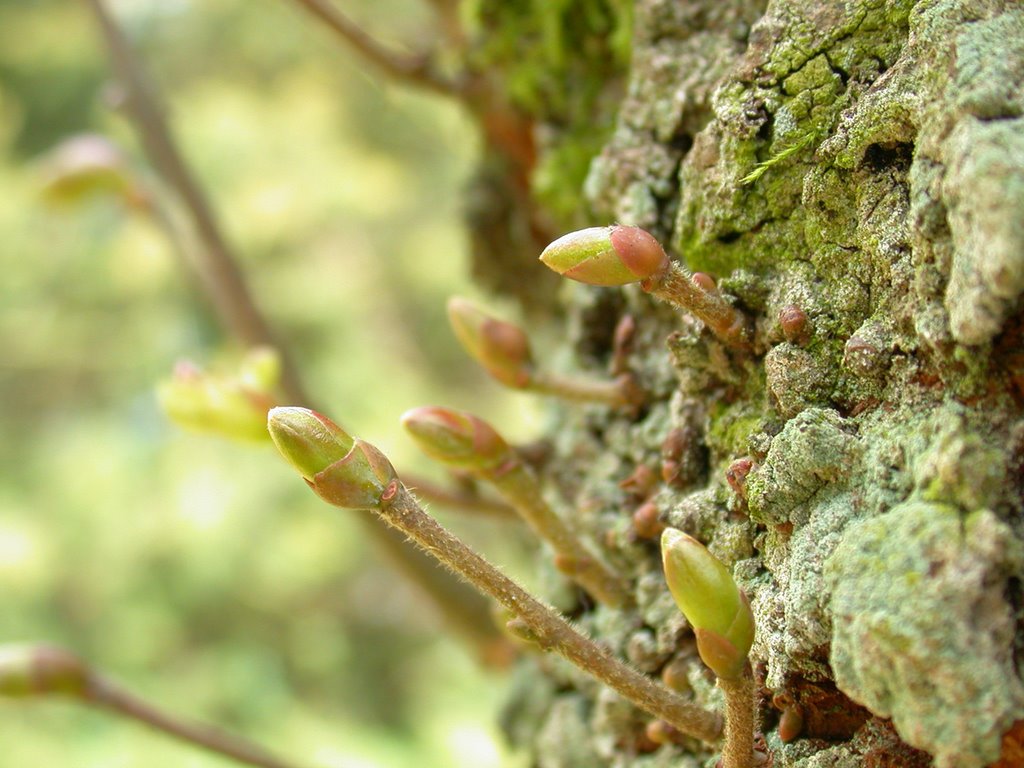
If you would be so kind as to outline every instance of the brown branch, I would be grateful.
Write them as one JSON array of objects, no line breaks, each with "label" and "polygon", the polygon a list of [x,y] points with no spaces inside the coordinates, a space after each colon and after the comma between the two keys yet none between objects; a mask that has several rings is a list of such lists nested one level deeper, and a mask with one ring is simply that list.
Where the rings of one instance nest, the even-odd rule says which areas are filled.
[{"label": "brown branch", "polygon": [[386,488],[375,511],[390,525],[400,530],[437,559],[483,592],[491,596],[525,623],[543,648],[556,651],[628,700],[685,733],[707,742],[715,742],[721,736],[722,724],[720,716],[684,699],[614,658],[611,654],[575,629],[555,611],[539,601],[445,529],[421,509],[407,489],[397,479]]},{"label": "brown branch", "polygon": [[[201,246],[197,251],[201,283],[223,323],[235,336],[248,345],[267,345],[277,349],[282,359],[282,388],[287,399],[295,404],[312,404],[287,347],[279,341],[249,291],[236,259],[221,231],[211,207],[175,143],[155,89],[119,25],[101,0],[85,0],[99,24],[115,74],[125,93],[127,112],[149,159],[168,187],[175,192],[193,221]],[[486,661],[494,658],[501,635],[490,620],[487,602],[453,578],[442,577],[428,557],[404,544],[402,537],[392,530],[369,521],[366,528],[405,573],[412,575],[430,597],[440,613],[459,635],[472,643],[479,658]]]},{"label": "brown branch", "polygon": [[750,665],[748,664],[739,676],[732,679],[718,678],[718,686],[724,692],[726,705],[725,738],[721,760],[723,768],[751,768],[753,760],[755,718],[755,690]]},{"label": "brown branch", "polygon": [[134,124],[145,153],[168,187],[176,193],[191,218],[201,245],[197,267],[206,290],[224,324],[248,346],[273,346],[281,352],[283,361],[282,383],[289,398],[301,402],[309,401],[293,362],[278,342],[255,303],[232,251],[218,225],[209,201],[188,167],[171,134],[158,96],[120,27],[101,0],[85,0],[97,22],[106,45],[115,75],[124,91],[126,111]]},{"label": "brown branch", "polygon": [[74,654],[62,648],[44,645],[0,646],[0,695],[22,698],[50,695],[69,696],[83,703],[142,723],[171,737],[257,768],[297,768],[293,764],[276,757],[254,742],[203,724],[182,719],[160,709],[109,681]]},{"label": "brown branch", "polygon": [[456,95],[462,90],[457,84],[446,79],[435,71],[433,57],[427,54],[401,55],[386,48],[366,33],[328,0],[293,0],[323,23],[368,61],[392,77],[446,95]]}]

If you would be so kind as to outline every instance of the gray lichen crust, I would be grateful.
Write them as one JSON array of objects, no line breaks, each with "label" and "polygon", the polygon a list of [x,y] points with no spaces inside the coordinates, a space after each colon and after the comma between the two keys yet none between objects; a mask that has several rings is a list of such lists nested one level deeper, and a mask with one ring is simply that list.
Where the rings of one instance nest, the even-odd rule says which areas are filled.
[{"label": "gray lichen crust", "polygon": [[[698,321],[661,308],[633,287],[617,292],[577,287],[566,290],[576,365],[598,370],[611,356],[614,321],[628,311],[637,323],[627,362],[653,401],[633,414],[590,408],[559,411],[547,480],[638,589],[636,612],[582,611],[581,622],[616,651],[651,673],[678,663],[689,670],[686,692],[704,705],[716,705],[717,694],[692,650],[692,635],[673,615],[660,579],[656,549],[633,530],[629,517],[641,501],[619,486],[641,463],[658,472],[669,436],[685,434],[688,472],[666,477],[651,497],[663,522],[697,536],[731,567],[750,596],[759,626],[751,656],[762,684],[762,723],[777,766],[941,765],[984,766],[999,760],[1005,735],[1024,715],[1021,675],[1024,498],[1024,8],[1018,0],[691,0],[638,0],[630,79],[613,136],[591,165],[585,189],[597,224],[617,219],[651,228],[690,268],[710,273],[757,325],[753,351],[732,353],[707,334]],[[699,744],[645,744],[633,719],[599,717],[597,703],[588,718],[603,746],[594,765],[672,765],[685,754],[704,760]],[[780,743],[769,694],[784,694],[803,708],[805,732],[791,744]],[[780,315],[797,312],[801,331],[784,328]]]},{"label": "gray lichen crust", "polygon": [[833,625],[832,664],[838,686],[879,716],[892,718],[904,740],[935,755],[938,767],[979,768],[999,758],[1001,736],[1024,711],[1024,688],[1019,681],[1012,656],[1016,616],[1003,597],[1009,578],[1022,575],[1021,547],[1007,526],[986,509],[964,517],[954,507],[912,500],[899,505],[882,516],[852,524],[825,568],[831,592]]}]

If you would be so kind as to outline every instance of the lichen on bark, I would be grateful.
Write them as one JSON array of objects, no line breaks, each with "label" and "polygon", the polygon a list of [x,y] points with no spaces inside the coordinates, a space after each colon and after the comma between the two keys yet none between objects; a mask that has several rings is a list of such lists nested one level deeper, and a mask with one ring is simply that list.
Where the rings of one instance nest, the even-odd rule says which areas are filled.
[{"label": "lichen on bark", "polygon": [[[675,660],[689,665],[690,696],[715,706],[719,695],[693,651],[690,630],[670,610],[653,546],[634,532],[629,517],[640,501],[618,485],[641,463],[658,470],[666,437],[684,430],[694,459],[684,480],[662,484],[654,496],[662,521],[697,536],[730,565],[751,597],[759,627],[752,655],[759,678],[763,729],[777,766],[990,765],[1013,751],[1007,734],[1024,715],[1021,668],[1024,423],[1024,317],[1024,7],[1011,0],[693,0],[638,0],[632,62],[614,133],[593,161],[585,184],[590,224],[618,221],[648,227],[693,269],[709,272],[756,322],[755,350],[741,355],[722,348],[695,320],[658,306],[634,287],[615,292],[577,286],[564,290],[576,366],[597,369],[609,363],[615,320],[628,311],[638,326],[627,358],[652,401],[636,414],[589,407],[554,411],[553,451],[544,473],[552,496],[606,547],[610,558],[636,585],[636,611],[579,608],[580,624],[653,674]],[[694,743],[655,745],[643,741],[636,718],[597,718],[596,693],[580,682],[572,710],[594,729],[598,766],[684,765],[713,753]],[[784,693],[804,711],[804,732],[786,745],[777,736],[772,694]],[[787,337],[778,317],[793,306],[807,316],[807,335]],[[748,474],[729,485],[726,470],[744,456],[753,462]]]}]

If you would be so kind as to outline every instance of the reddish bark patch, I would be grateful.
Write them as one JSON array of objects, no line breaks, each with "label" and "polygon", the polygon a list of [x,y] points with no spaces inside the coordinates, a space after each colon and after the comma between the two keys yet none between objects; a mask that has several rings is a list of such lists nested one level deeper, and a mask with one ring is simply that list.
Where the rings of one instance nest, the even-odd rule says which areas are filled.
[{"label": "reddish bark patch", "polygon": [[1018,768],[1024,765],[1024,720],[1018,720],[1002,738],[1002,750],[1000,758],[997,762],[992,764],[989,768]]}]

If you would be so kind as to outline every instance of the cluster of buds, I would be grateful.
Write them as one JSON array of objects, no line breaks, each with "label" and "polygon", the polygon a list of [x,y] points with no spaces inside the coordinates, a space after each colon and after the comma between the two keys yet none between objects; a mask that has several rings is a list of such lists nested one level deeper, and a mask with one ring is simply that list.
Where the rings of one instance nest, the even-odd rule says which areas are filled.
[{"label": "cluster of buds", "polygon": [[217,373],[205,371],[189,361],[179,362],[175,367],[172,377],[158,386],[157,395],[162,409],[171,421],[187,429],[215,434],[237,440],[262,441],[267,440],[266,419],[268,410],[275,405],[277,389],[280,377],[280,359],[275,351],[265,348],[257,348],[248,353],[236,370],[229,373]]}]

